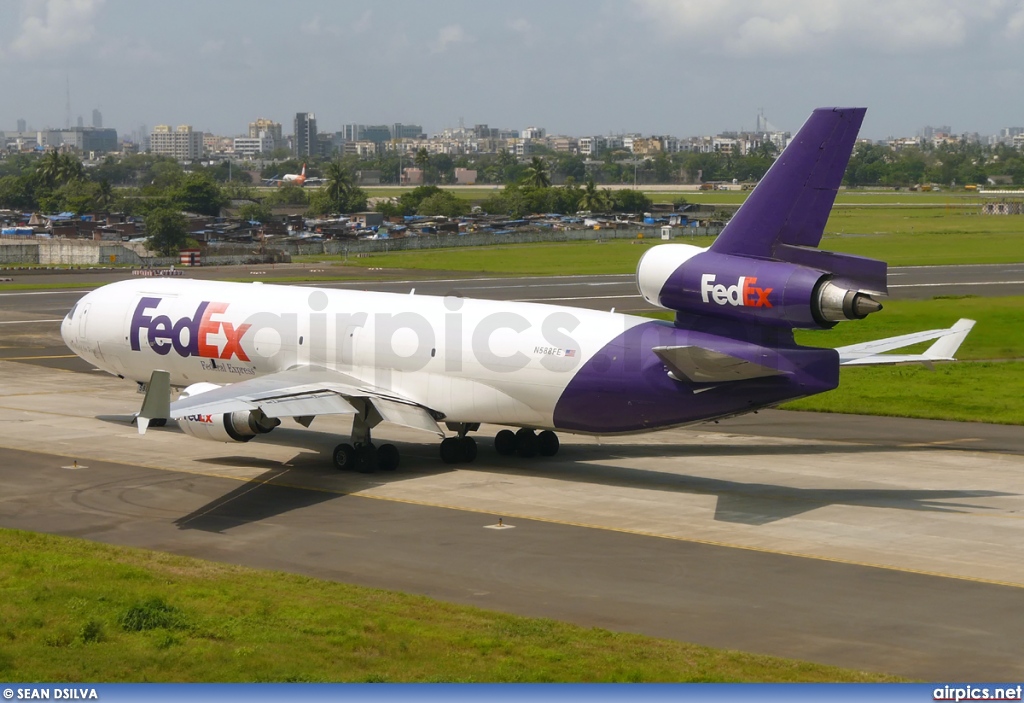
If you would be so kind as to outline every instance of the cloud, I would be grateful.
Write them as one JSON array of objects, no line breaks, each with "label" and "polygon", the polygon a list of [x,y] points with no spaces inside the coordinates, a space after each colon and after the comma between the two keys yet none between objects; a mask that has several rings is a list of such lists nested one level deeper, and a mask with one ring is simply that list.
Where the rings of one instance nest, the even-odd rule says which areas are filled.
[{"label": "cloud", "polygon": [[81,45],[89,43],[95,36],[95,19],[105,0],[26,0],[22,6],[20,24],[7,52],[14,57],[22,59],[37,58],[41,56],[62,57]]},{"label": "cloud", "polygon": [[641,18],[664,35],[723,53],[740,56],[789,55],[819,52],[841,47],[851,47],[891,54],[909,54],[964,45],[972,32],[985,33],[1001,27],[1004,34],[1024,29],[1024,19],[1019,0],[979,0],[969,3],[949,0],[749,0],[632,0]]},{"label": "cloud", "polygon": [[363,33],[369,30],[372,24],[372,10],[367,9],[363,12],[358,20],[352,26],[353,31],[357,33]]},{"label": "cloud", "polygon": [[444,53],[451,45],[473,41],[472,37],[468,36],[460,24],[446,26],[440,29],[433,48],[431,49],[431,53]]}]

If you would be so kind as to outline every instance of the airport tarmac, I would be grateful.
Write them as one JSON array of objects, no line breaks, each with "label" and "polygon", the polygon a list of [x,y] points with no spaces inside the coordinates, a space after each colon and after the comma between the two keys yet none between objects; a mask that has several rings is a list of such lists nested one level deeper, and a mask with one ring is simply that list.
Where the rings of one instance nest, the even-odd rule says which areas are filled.
[{"label": "airport tarmac", "polygon": [[[129,384],[93,370],[61,347],[56,323],[81,292],[0,297],[0,362],[0,524],[419,593],[489,608],[712,645],[934,680],[1024,679],[1024,538],[1024,443],[1016,427],[769,411],[706,426],[610,440],[562,435],[563,450],[555,459],[526,461],[496,456],[486,440],[496,428],[482,428],[480,460],[457,469],[439,462],[436,437],[399,428],[382,428],[374,436],[399,443],[404,464],[395,474],[342,474],[330,468],[329,451],[348,428],[341,418],[318,418],[309,431],[291,423],[248,444],[223,445],[186,438],[172,426],[140,437],[128,421],[142,399]],[[550,296],[566,279],[544,280]]]}]

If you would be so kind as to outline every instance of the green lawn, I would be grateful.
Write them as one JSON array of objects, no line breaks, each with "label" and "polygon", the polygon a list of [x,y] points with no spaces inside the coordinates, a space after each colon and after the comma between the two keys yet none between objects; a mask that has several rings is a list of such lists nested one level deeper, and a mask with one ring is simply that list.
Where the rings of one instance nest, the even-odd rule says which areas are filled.
[{"label": "green lawn", "polygon": [[210,682],[283,681],[350,682],[486,682],[885,681],[893,678],[807,663],[709,648],[448,604],[422,597],[216,563],[41,534],[0,529],[0,681]]}]

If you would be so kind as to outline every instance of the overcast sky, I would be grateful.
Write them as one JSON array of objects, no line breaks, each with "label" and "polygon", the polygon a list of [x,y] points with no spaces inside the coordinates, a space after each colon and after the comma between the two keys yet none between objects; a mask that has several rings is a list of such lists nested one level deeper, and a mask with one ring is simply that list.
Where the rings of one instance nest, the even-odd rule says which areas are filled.
[{"label": "overcast sky", "polygon": [[913,136],[925,125],[951,125],[955,132],[995,133],[1003,127],[1024,125],[1024,0],[522,0],[512,3],[489,0],[283,0],[269,3],[244,0],[0,0],[0,129],[13,130],[19,117],[35,128],[65,125],[66,76],[71,82],[72,125],[81,114],[89,126],[93,107],[102,110],[104,123],[126,134],[141,125],[182,124],[228,136],[246,132],[248,122],[262,116],[281,122],[290,134],[295,111],[315,111],[320,131],[336,131],[345,123],[417,123],[430,134],[463,121],[507,128],[545,127],[549,134],[600,134],[623,131],[684,136],[753,128],[759,108],[778,129],[795,131],[816,105],[867,105],[862,137]]}]

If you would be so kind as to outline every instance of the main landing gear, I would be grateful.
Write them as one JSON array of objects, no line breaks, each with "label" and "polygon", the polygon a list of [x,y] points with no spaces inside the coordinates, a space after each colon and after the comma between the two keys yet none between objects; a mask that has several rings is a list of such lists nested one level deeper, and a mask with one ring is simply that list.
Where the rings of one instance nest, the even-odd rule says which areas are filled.
[{"label": "main landing gear", "polygon": [[[371,473],[375,471],[392,471],[398,468],[400,461],[399,451],[394,444],[374,445],[371,439],[371,429],[383,420],[371,404],[365,402],[354,417],[350,442],[337,445],[334,449],[332,457],[335,468],[346,471],[353,470],[364,473]],[[506,429],[498,432],[494,440],[495,451],[502,456],[517,455],[524,458],[539,456],[550,457],[559,452],[559,441],[557,435],[549,429],[539,432],[524,428],[514,432]],[[448,430],[457,432],[457,436],[446,437],[440,444],[440,457],[446,464],[470,463],[476,459],[478,451],[477,441],[467,433],[479,430],[479,423],[447,423]]]},{"label": "main landing gear", "polygon": [[[548,429],[537,433],[531,429],[524,428],[514,432],[506,429],[498,432],[495,437],[494,444],[497,453],[504,456],[516,454],[524,459],[539,456],[549,457],[557,454],[560,445],[557,435]],[[478,424],[472,425],[450,425],[449,429],[458,431],[460,436],[447,438],[441,442],[440,453],[443,461],[448,464],[473,462],[477,454],[477,444],[473,438],[466,436],[466,432],[480,428]]]},{"label": "main landing gear", "polygon": [[393,471],[398,468],[400,457],[397,447],[392,444],[383,444],[378,447],[373,444],[371,438],[371,429],[383,420],[372,404],[363,402],[358,413],[354,416],[350,443],[339,444],[334,449],[332,457],[335,468],[342,470],[353,470],[363,473],[371,473],[378,470],[385,471]]},{"label": "main landing gear", "polygon": [[538,455],[546,457],[554,456],[559,450],[560,443],[556,434],[550,430],[546,430],[536,433],[532,429],[522,428],[515,432],[508,430],[500,430],[495,437],[494,443],[496,451],[501,455],[507,456],[515,454],[525,458],[530,458]]}]

